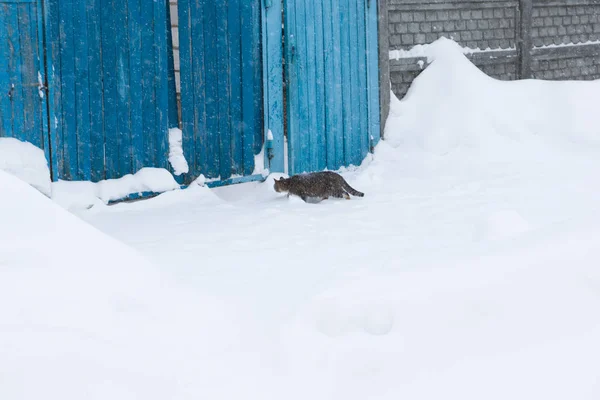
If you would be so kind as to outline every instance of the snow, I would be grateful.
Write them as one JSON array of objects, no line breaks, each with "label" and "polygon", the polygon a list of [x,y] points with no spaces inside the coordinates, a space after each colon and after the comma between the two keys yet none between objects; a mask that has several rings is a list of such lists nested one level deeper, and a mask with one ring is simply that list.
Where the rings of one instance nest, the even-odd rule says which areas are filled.
[{"label": "snow", "polygon": [[184,155],[182,144],[182,131],[177,128],[170,128],[169,131],[169,143],[170,147],[169,154],[169,161],[173,169],[176,176],[178,176],[189,172],[189,167]]},{"label": "snow", "polygon": [[0,170],[7,172],[23,180],[50,198],[52,193],[51,181],[49,167],[43,150],[28,142],[23,142],[17,139],[0,137]]},{"label": "snow", "polygon": [[211,189],[197,184],[141,202],[75,211],[104,235],[55,206],[24,184],[10,191],[17,194],[0,200],[0,248],[0,398],[78,399],[82,398],[359,400],[366,399],[563,399],[594,400],[600,398],[600,213],[598,118],[591,104],[597,104],[598,82],[500,82],[485,76],[470,63],[452,41],[438,41],[425,54],[431,61],[401,102],[394,98],[384,140],[361,166],[342,172],[350,185],[366,193],[365,198],[308,204],[273,192],[274,173],[264,182]]},{"label": "snow", "polygon": [[96,183],[86,182],[76,182],[60,181],[53,184],[53,200],[66,209],[75,211],[79,209],[88,209],[95,205],[108,204],[109,202],[123,199],[132,194],[148,192],[159,193],[180,189],[180,185],[176,182],[170,172],[164,169],[154,168],[143,168],[135,174],[128,174],[121,178],[105,180]]},{"label": "snow", "polygon": [[[407,50],[403,49],[389,51],[389,60],[397,60],[405,58],[414,58],[425,57],[431,53],[431,48],[439,47],[439,40],[456,43],[449,39],[442,37],[432,44],[422,44],[416,45]],[[456,44],[455,48],[459,49],[462,54],[487,53],[492,52],[515,51],[515,47],[503,48],[487,48],[483,49],[479,48],[462,47]]]}]

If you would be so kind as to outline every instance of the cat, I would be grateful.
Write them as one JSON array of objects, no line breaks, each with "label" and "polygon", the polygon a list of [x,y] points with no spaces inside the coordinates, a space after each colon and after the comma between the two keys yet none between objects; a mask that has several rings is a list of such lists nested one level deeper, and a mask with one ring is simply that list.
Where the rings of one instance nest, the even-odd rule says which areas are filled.
[{"label": "cat", "polygon": [[344,179],[345,178],[334,172],[326,171],[322,172],[307,173],[293,176],[289,178],[282,178],[274,182],[274,190],[279,193],[288,193],[288,197],[291,195],[296,195],[306,202],[319,202],[330,197],[337,198],[345,198],[349,200],[351,195],[364,198],[364,194],[352,188]]}]

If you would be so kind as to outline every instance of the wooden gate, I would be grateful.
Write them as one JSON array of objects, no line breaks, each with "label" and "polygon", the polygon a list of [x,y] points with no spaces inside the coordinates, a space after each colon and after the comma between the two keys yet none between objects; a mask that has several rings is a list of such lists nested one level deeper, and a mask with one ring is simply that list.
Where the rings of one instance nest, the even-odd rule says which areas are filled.
[{"label": "wooden gate", "polygon": [[202,174],[208,178],[224,182],[251,176],[255,169],[255,157],[263,147],[263,110],[261,44],[261,0],[178,0],[181,68],[181,98],[184,152],[190,168],[188,181]]},{"label": "wooden gate", "polygon": [[23,141],[27,141],[45,150],[48,160],[50,156],[47,121],[46,92],[43,47],[44,49],[42,0],[9,0],[0,0],[0,137],[13,137]]},{"label": "wooden gate", "polygon": [[359,165],[380,137],[378,70],[377,5],[375,0],[285,0],[285,53],[287,100],[287,126],[290,175],[303,172],[327,169],[336,170],[343,166]]}]

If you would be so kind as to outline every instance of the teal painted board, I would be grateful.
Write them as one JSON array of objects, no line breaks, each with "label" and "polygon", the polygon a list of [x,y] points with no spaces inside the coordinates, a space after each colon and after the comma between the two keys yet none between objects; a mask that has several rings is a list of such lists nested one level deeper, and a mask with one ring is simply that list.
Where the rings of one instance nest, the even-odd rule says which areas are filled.
[{"label": "teal painted board", "polygon": [[[333,153],[328,153],[328,160],[334,160],[328,164],[328,169],[332,170],[336,170],[344,165],[344,153],[343,140],[339,139],[343,137],[343,98],[342,93],[341,54],[341,37],[340,18],[333,12],[339,9],[339,4],[340,0],[331,0],[331,6],[330,13],[325,15],[325,20],[330,20],[332,24],[332,36],[333,54],[328,68],[332,68],[333,86],[327,94],[329,98],[328,107],[328,114],[326,114],[327,137],[328,143],[333,143],[332,147],[335,149]],[[326,18],[328,14],[332,18]]]},{"label": "teal painted board", "polygon": [[369,115],[369,137],[371,144],[371,151],[380,140],[381,135],[380,104],[379,98],[380,94],[379,78],[378,74],[379,68],[379,60],[378,56],[379,52],[378,31],[378,9],[377,2],[383,0],[367,0],[366,20],[367,50],[367,76]]},{"label": "teal painted board", "polygon": [[306,67],[306,76],[307,80],[305,84],[307,91],[307,100],[306,98],[308,123],[304,134],[307,139],[307,146],[309,160],[304,169],[308,171],[317,169],[318,144],[317,135],[317,108],[316,99],[317,87],[316,64],[315,60],[316,56],[315,33],[315,11],[314,0],[304,0],[305,23],[306,49],[303,53]]},{"label": "teal painted board", "polygon": [[[367,95],[368,91],[367,80],[367,50],[363,51],[358,51],[357,55],[358,59],[358,98],[359,120],[357,140],[358,155],[357,156],[357,164],[358,166],[367,155],[370,149],[369,142],[368,127],[369,123],[368,104],[368,99]],[[366,44],[366,33],[365,18],[363,18],[365,11],[365,4],[367,0],[355,0],[357,9],[357,22],[355,26],[358,42],[358,49],[367,49]]]},{"label": "teal painted board", "polygon": [[91,180],[91,141],[90,84],[88,47],[89,49],[88,35],[87,4],[83,1],[76,1],[74,5],[73,28],[73,34],[77,39],[73,40],[74,50],[75,83],[76,103],[77,160],[77,172],[76,179],[83,180]]},{"label": "teal painted board", "polygon": [[123,176],[131,172],[131,139],[130,108],[131,100],[130,95],[129,58],[130,47],[124,44],[129,43],[127,5],[129,0],[120,0],[115,5],[114,19],[111,21],[114,25],[114,33],[116,40],[116,97],[115,102],[116,106],[117,128],[117,142],[115,163],[118,167],[117,172],[118,176]]},{"label": "teal painted board", "polygon": [[[130,100],[131,122],[131,143],[132,151],[131,158],[132,170],[136,171],[140,169],[144,166],[144,114],[142,71],[143,67],[142,62],[143,57],[142,46],[142,10],[140,1],[129,1],[128,6],[128,24],[129,46],[130,50],[129,55],[129,78]],[[175,115],[175,121],[177,121],[177,116]]]},{"label": "teal painted board", "polygon": [[[93,50],[88,50],[87,58],[88,60],[88,71],[89,123],[89,151],[90,167],[89,178],[93,181],[99,181],[105,179],[104,158],[104,111],[102,102],[103,98],[103,73],[101,57],[93,54]],[[91,0],[86,3],[87,39],[88,46],[94,47],[101,43],[102,39],[101,32],[101,22],[99,18],[101,7],[101,0]]]},{"label": "teal painted board", "polygon": [[44,120],[46,116],[46,105],[45,74],[43,70],[43,55],[40,44],[43,39],[43,33],[41,2],[37,0],[29,1],[12,2],[0,1],[0,137],[13,137],[23,141],[27,141],[44,150],[48,159],[49,153],[49,137]]},{"label": "teal painted board", "polygon": [[314,108],[315,112],[315,139],[316,153],[315,155],[316,163],[314,167],[317,170],[323,170],[327,168],[327,149],[325,120],[327,111],[325,107],[325,73],[324,32],[325,22],[323,16],[324,3],[329,0],[314,0],[315,20],[314,28],[315,32],[315,57],[316,71],[315,75],[316,83],[315,90],[316,88],[315,104]]},{"label": "teal painted board", "polygon": [[[229,62],[230,75],[229,86],[230,95],[231,133],[231,167],[230,174],[239,175],[243,174],[243,136],[242,115],[242,90],[239,84],[241,81],[241,63],[237,62]],[[229,47],[231,55],[241,54],[241,27],[240,0],[229,0],[228,15],[228,31],[227,29]]]},{"label": "teal painted board", "polygon": [[[170,5],[167,1],[166,14],[166,21],[168,22],[167,31],[167,51],[168,71],[169,115],[169,128],[179,128],[179,122],[177,102],[177,91],[175,74],[173,38],[171,24],[171,14]],[[130,3],[130,11],[134,7],[138,7],[140,2],[136,1]],[[135,15],[132,11],[130,18],[135,18]],[[135,37],[134,33],[130,31],[130,37]]]},{"label": "teal painted board", "polygon": [[263,53],[262,57],[264,64],[262,81],[263,85],[264,108],[263,131],[268,134],[267,149],[265,153],[265,165],[273,172],[284,172],[285,165],[284,154],[284,127],[283,114],[284,94],[282,82],[283,72],[283,58],[281,42],[282,34],[282,2],[270,2],[269,6],[263,2],[262,13],[262,47]]},{"label": "teal painted board", "polygon": [[224,180],[237,175],[251,175],[254,170],[254,157],[262,147],[262,140],[257,144],[257,137],[262,138],[262,70],[260,30],[260,0],[180,0],[178,4],[182,94],[181,98],[184,153],[191,169],[184,180],[188,182],[202,174],[208,178]]},{"label": "teal painted board", "polygon": [[51,156],[49,159],[50,169],[53,181],[57,181],[60,177],[60,173],[64,165],[62,151],[58,151],[62,133],[62,112],[61,89],[62,86],[60,72],[60,53],[59,28],[60,16],[58,12],[57,0],[48,0],[44,9],[44,16],[45,26],[44,33],[46,38],[45,42],[48,97],[49,141],[50,142]]},{"label": "teal painted board", "polygon": [[241,9],[241,28],[240,32],[241,38],[241,84],[242,96],[241,100],[242,104],[242,156],[243,174],[248,175],[252,174],[254,167],[254,157],[255,135],[252,128],[255,126],[255,87],[253,82],[254,76],[254,64],[255,60],[253,50],[254,43],[252,35],[254,20],[252,1],[243,1]]},{"label": "teal painted board", "polygon": [[169,97],[168,74],[169,69],[167,51],[168,51],[167,38],[167,32],[170,26],[170,21],[167,20],[167,12],[168,2],[155,1],[153,18],[155,43],[154,51],[155,59],[155,82],[157,119],[154,129],[154,135],[156,142],[155,155],[156,159],[154,167],[169,169],[168,155],[169,149],[168,135],[169,121]]}]

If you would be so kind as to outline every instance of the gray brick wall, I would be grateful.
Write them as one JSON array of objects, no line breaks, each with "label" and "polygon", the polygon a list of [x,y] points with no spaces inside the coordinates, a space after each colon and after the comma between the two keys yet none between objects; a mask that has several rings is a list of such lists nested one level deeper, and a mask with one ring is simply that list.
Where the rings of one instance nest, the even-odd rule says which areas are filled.
[{"label": "gray brick wall", "polygon": [[[488,48],[505,50],[473,54],[468,56],[474,64],[487,74],[498,79],[509,80],[524,78],[551,79],[600,79],[600,44],[572,45],[600,41],[600,0],[594,0],[421,0],[388,0],[388,28],[390,50],[407,50],[415,45],[431,43],[442,36],[455,39],[461,46],[484,49]],[[399,98],[404,96],[413,80],[422,70],[417,62],[425,60],[417,58],[404,58],[399,60],[390,60],[390,79],[393,91]]]}]

